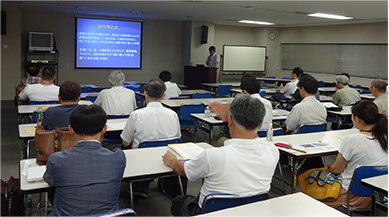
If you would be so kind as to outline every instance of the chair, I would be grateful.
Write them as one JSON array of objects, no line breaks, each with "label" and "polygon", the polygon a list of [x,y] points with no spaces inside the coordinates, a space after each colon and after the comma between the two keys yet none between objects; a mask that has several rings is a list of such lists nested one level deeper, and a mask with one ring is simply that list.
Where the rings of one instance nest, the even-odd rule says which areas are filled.
[{"label": "chair", "polygon": [[318,81],[318,87],[324,87],[324,81]]},{"label": "chair", "polygon": [[236,195],[226,194],[210,194],[205,197],[203,202],[202,204],[202,208],[201,212],[202,214],[224,209],[234,207],[251,203],[260,201],[265,200],[268,198],[266,193],[264,194],[257,195],[245,197],[240,197]]},{"label": "chair", "polygon": [[282,77],[282,79],[291,80],[292,80],[292,78],[286,77]]},{"label": "chair", "polygon": [[106,217],[123,216],[135,216],[136,214],[134,210],[130,208],[126,208],[115,211],[100,214],[90,215],[86,215],[86,217]]},{"label": "chair", "polygon": [[266,91],[260,91],[259,94],[261,97],[265,97],[266,93]]},{"label": "chair", "polygon": [[[278,136],[282,135],[283,130],[281,129],[283,128],[274,128],[273,131],[273,136]],[[257,131],[258,138],[259,137],[266,137],[267,135],[267,131]]]},{"label": "chair", "polygon": [[107,115],[107,119],[117,119],[128,118],[129,117],[128,113],[127,115]]},{"label": "chair", "polygon": [[93,89],[91,87],[87,86],[83,86],[82,88],[81,86],[81,93],[94,93]]},{"label": "chair", "polygon": [[211,93],[194,93],[192,97],[193,99],[200,98],[211,98],[212,97]]},{"label": "chair", "polygon": [[168,99],[170,100],[177,100],[190,99],[190,97],[188,96],[181,96],[177,97],[172,97]]},{"label": "chair", "polygon": [[362,89],[362,86],[360,85],[353,85],[349,84],[349,87],[356,89]]},{"label": "chair", "polygon": [[125,87],[127,85],[141,85],[142,82],[138,81],[125,81],[124,83]]},{"label": "chair", "polygon": [[143,141],[143,142],[139,144],[139,148],[145,148],[154,147],[167,146],[169,144],[173,144],[181,142],[179,138],[175,138],[177,139],[161,140],[147,141]]},{"label": "chair", "polygon": [[140,85],[125,85],[125,88],[133,90],[135,92],[140,92]]},{"label": "chair", "polygon": [[93,101],[94,103],[97,98],[97,96],[96,96],[89,95],[85,97],[85,100],[90,101],[93,103]]},{"label": "chair", "polygon": [[59,102],[57,101],[30,101],[29,104],[32,105],[37,105],[52,104],[59,104]]},{"label": "chair", "polygon": [[302,124],[298,127],[297,132],[297,133],[301,134],[308,133],[319,132],[326,131],[327,125],[328,124],[324,123],[322,124],[310,125],[306,124]]},{"label": "chair", "polygon": [[219,96],[230,96],[231,91],[229,90],[232,89],[232,85],[221,85],[217,87],[217,90],[216,95]]},{"label": "chair", "polygon": [[[263,81],[265,85],[264,87],[274,87],[274,86],[276,83],[276,81],[263,80],[265,81]],[[264,78],[270,78],[274,79],[277,77],[275,76],[264,76]]]},{"label": "chair", "polygon": [[205,107],[203,103],[198,103],[196,104],[182,104],[180,108],[179,115],[180,127],[183,128],[193,128],[195,125],[194,120],[190,115],[190,114],[195,113],[204,113]]},{"label": "chair", "polygon": [[[121,132],[122,131],[107,131],[104,135],[103,141],[103,145],[105,146],[108,144],[122,144],[122,140],[120,136]],[[130,116],[128,115],[107,115],[107,119],[114,119],[127,118]]]},{"label": "chair", "polygon": [[347,209],[348,215],[349,215],[354,211],[362,211],[371,210],[369,209],[358,209],[351,206],[350,207],[349,200],[349,194],[352,193],[361,196],[367,196],[371,197],[373,193],[372,189],[364,186],[360,183],[362,179],[376,176],[383,175],[388,173],[388,167],[386,166],[360,166],[355,169],[348,189],[347,194],[347,203],[345,208]]}]

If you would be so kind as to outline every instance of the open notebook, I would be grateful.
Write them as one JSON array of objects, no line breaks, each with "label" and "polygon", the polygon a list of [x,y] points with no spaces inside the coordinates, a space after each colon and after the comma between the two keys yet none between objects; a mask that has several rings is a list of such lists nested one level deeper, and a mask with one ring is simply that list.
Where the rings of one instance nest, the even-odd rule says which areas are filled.
[{"label": "open notebook", "polygon": [[43,181],[43,176],[46,170],[46,166],[32,166],[27,168],[27,182]]},{"label": "open notebook", "polygon": [[197,156],[202,152],[204,151],[204,149],[196,144],[194,143],[181,143],[177,144],[169,144],[168,146],[175,151],[178,155],[184,159],[188,160],[193,158]]}]

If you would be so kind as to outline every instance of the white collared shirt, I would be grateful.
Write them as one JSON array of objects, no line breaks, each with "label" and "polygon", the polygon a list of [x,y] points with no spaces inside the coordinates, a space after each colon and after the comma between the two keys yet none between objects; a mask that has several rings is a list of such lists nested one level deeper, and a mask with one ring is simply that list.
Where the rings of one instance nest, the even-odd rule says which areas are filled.
[{"label": "white collared shirt", "polygon": [[181,90],[180,89],[176,83],[173,83],[169,81],[168,81],[166,82],[165,83],[166,89],[165,94],[165,98],[163,99],[170,99],[172,97],[177,97],[181,94]]},{"label": "white collared shirt", "polygon": [[205,196],[212,193],[217,193],[236,194],[240,196],[248,196],[265,193],[269,192],[272,179],[279,157],[279,150],[271,143],[269,143],[262,139],[257,138],[255,139],[232,139],[225,141],[224,146],[219,148],[207,149],[195,158],[185,162],[184,166],[185,174],[190,181],[194,181],[200,178],[204,178],[204,182],[200,192],[199,205],[201,207]]},{"label": "white collared shirt", "polygon": [[270,124],[271,122],[272,124],[272,106],[269,100],[266,99],[260,96],[259,93],[255,93],[257,94],[251,94],[251,96],[260,100],[263,104],[265,108],[265,112],[266,112],[264,117],[263,120],[261,128],[260,127],[259,131],[267,131]]},{"label": "white collared shirt", "polygon": [[163,107],[160,102],[149,102],[146,107],[132,112],[121,134],[122,139],[127,142],[132,142],[131,148],[138,148],[138,145],[144,141],[157,140],[163,140],[179,138],[181,137],[180,126],[179,120],[177,114],[172,110],[168,108]]},{"label": "white collared shirt", "polygon": [[52,84],[44,84],[40,83],[38,84],[31,84],[26,86],[19,95],[20,98],[24,100],[28,99],[31,101],[58,101],[59,90],[59,86]]},{"label": "white collared shirt", "polygon": [[286,126],[287,129],[291,131],[293,130],[297,130],[298,126],[302,124],[319,124],[326,123],[327,112],[325,107],[314,97],[316,96],[309,96],[304,98],[301,102],[295,105],[292,109],[285,122]]},{"label": "white collared shirt", "polygon": [[295,79],[287,83],[284,87],[280,89],[280,93],[284,95],[286,97],[290,99],[291,99],[292,94],[293,95],[297,88],[297,84],[299,80],[297,79]]},{"label": "white collared shirt", "polygon": [[109,89],[105,89],[100,92],[94,104],[101,106],[107,114],[108,115],[127,115],[134,111],[136,108],[136,103],[135,94],[132,90],[125,88],[121,86],[115,86]]},{"label": "white collared shirt", "polygon": [[[208,56],[206,61],[207,63],[208,58],[210,58],[209,63],[210,64],[206,66],[212,67],[219,68],[220,64],[220,58],[218,54],[216,53],[215,53],[210,57]],[[216,62],[216,67],[215,65]]]}]

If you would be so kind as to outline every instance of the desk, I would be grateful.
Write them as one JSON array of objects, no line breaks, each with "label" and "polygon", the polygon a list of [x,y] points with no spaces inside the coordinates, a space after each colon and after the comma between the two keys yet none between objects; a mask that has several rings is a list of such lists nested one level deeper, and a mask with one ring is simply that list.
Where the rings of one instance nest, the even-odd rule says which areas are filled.
[{"label": "desk", "polygon": [[188,96],[192,98],[193,94],[196,93],[210,93],[211,95],[214,94],[212,91],[208,91],[203,89],[193,89],[189,90],[181,90],[181,92],[180,96]]},{"label": "desk", "polygon": [[370,100],[374,100],[375,98],[376,97],[371,94],[360,94],[361,99],[364,100],[365,99]]},{"label": "desk", "polygon": [[212,89],[212,88],[216,88],[222,85],[232,85],[232,87],[240,87],[240,82],[227,82],[229,83],[225,82],[227,83],[203,83],[201,84],[203,87]]},{"label": "desk", "polygon": [[283,84],[287,83],[293,80],[289,79],[277,78],[270,78],[260,77],[256,77],[256,80],[259,81],[270,81],[279,82]]},{"label": "desk", "polygon": [[[48,108],[48,107],[52,107],[62,105],[60,104],[44,104],[40,105],[18,105],[18,114],[22,115],[26,115],[31,114],[40,107],[41,108],[44,110]],[[80,100],[79,103],[81,105],[89,105],[94,104],[90,101]]]},{"label": "desk", "polygon": [[[124,150],[126,158],[126,165],[123,176],[124,180],[134,181],[143,180],[149,178],[160,178],[160,177],[176,175],[174,171],[169,167],[164,164],[162,160],[162,156],[166,153],[167,150],[171,150],[168,146],[162,146],[164,147],[148,148],[134,149]],[[47,183],[43,181],[33,182],[27,182],[26,174],[23,174],[24,165],[28,159],[20,160],[20,191],[24,194],[38,193],[42,192],[46,192],[52,188]],[[205,149],[210,148],[214,148],[207,143],[196,143]],[[146,158],[148,163],[144,163]]]},{"label": "desk", "polygon": [[214,101],[219,101],[217,102],[225,103],[229,102],[233,100],[233,98],[202,98],[198,99],[192,99],[174,100],[162,100],[161,103],[165,106],[174,110],[176,110],[183,104],[189,104],[202,103],[207,106],[209,104]]},{"label": "desk", "polygon": [[[377,176],[364,179],[361,180],[361,184],[373,190],[372,199],[372,211],[371,213],[374,217],[376,214],[377,199],[375,192],[381,193],[387,196],[388,196],[388,174],[385,175]],[[384,206],[384,207],[387,211],[387,207]],[[377,203],[380,204],[382,207],[381,203]]]},{"label": "desk", "polygon": [[269,199],[249,204],[231,208],[221,210],[201,215],[199,216],[338,216],[347,217],[347,215],[342,213],[339,211],[326,205],[323,203],[308,196],[300,192]]},{"label": "desk", "polygon": [[[276,93],[277,89],[275,88],[264,88],[259,91],[265,91],[266,95],[271,95]],[[234,92],[235,94],[235,95],[239,93],[242,93],[242,90],[238,88],[234,88],[230,89],[231,93],[231,97]]]},{"label": "desk", "polygon": [[88,96],[98,96],[99,94],[99,92],[94,92],[96,93],[81,93],[80,96],[81,99],[84,99]]},{"label": "desk", "polygon": [[336,92],[336,87],[319,87],[318,89],[320,93],[321,94],[326,95],[330,95]]},{"label": "desk", "polygon": [[340,124],[341,126],[342,122],[346,122],[346,120],[351,118],[351,107],[353,106],[343,106],[341,111],[335,111],[327,110],[327,115],[328,113],[327,120],[337,123],[337,129],[340,129]]},{"label": "desk", "polygon": [[[304,153],[289,149],[281,148],[279,146],[280,153],[291,157],[292,169],[292,175],[293,173],[291,191],[295,193],[295,186],[296,188],[298,170],[299,170],[308,158],[319,157],[336,154],[345,137],[350,134],[356,133],[359,131],[356,129],[347,129],[345,130],[327,131],[315,133],[308,133],[303,135],[299,134],[293,134],[289,135],[277,136],[273,137],[273,141],[275,142],[279,141],[288,143],[294,148],[308,152]],[[320,142],[330,144],[320,148],[305,148],[300,145],[314,143]]]}]

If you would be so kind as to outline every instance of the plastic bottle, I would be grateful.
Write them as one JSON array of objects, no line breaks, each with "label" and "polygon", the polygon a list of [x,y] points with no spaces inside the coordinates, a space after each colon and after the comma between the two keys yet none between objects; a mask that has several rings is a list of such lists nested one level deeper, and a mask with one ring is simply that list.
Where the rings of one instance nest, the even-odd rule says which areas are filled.
[{"label": "plastic bottle", "polygon": [[211,115],[210,116],[211,113],[209,107],[207,106],[205,110],[205,117],[210,117]]},{"label": "plastic bottle", "polygon": [[267,140],[268,141],[272,141],[273,139],[273,129],[272,124],[271,122],[267,131],[266,141]]},{"label": "plastic bottle", "polygon": [[42,109],[38,109],[37,114],[37,126],[41,126],[43,119],[43,110]]}]

